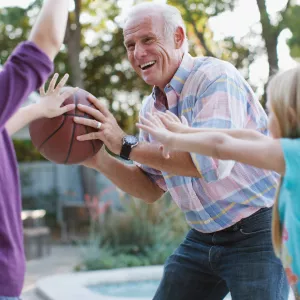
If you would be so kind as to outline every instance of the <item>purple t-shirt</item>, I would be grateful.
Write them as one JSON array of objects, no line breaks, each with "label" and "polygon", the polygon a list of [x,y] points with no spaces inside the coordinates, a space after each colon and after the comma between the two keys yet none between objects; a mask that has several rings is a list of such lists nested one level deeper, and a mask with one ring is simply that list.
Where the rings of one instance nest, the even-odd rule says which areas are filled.
[{"label": "purple t-shirt", "polygon": [[21,216],[21,200],[18,168],[15,153],[12,142],[5,128],[5,125],[9,118],[17,111],[21,104],[29,95],[32,92],[40,87],[51,73],[53,68],[53,64],[48,57],[31,42],[24,42],[17,47],[5,64],[3,69],[0,73],[0,296],[16,297],[20,296],[23,285],[25,269],[25,262],[23,242],[23,236]]}]

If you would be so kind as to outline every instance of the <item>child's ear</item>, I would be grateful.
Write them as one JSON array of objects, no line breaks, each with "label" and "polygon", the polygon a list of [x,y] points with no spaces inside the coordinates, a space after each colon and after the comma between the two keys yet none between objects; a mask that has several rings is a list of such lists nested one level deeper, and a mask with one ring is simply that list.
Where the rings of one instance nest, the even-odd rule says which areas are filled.
[{"label": "child's ear", "polygon": [[297,127],[297,116],[295,110],[293,108],[289,107],[288,110],[288,120],[294,129],[295,128]]}]

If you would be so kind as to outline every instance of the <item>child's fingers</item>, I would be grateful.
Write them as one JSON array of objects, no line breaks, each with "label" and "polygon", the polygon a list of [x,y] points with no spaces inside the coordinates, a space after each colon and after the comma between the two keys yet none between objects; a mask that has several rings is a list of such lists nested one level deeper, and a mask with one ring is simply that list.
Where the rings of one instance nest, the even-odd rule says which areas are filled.
[{"label": "child's fingers", "polygon": [[160,119],[164,126],[164,127],[168,128],[171,124],[174,124],[174,121],[171,119],[165,116],[160,116]]},{"label": "child's fingers", "polygon": [[69,77],[69,74],[65,74],[58,84],[57,85],[55,89],[56,92],[59,92],[61,89],[66,83]]},{"label": "child's fingers", "polygon": [[67,105],[66,105],[60,108],[61,115],[62,114],[63,114],[67,112],[75,109],[75,104],[69,104]]},{"label": "child's fingers", "polygon": [[168,121],[173,122],[173,119],[169,114],[161,112],[158,112],[158,114],[160,118],[160,119],[165,120],[170,120]]},{"label": "child's fingers", "polygon": [[43,84],[40,88],[40,90],[39,88],[40,96],[42,96],[42,97],[46,95],[45,90],[45,85]]},{"label": "child's fingers", "polygon": [[153,134],[155,131],[152,127],[145,125],[141,123],[137,123],[136,126],[140,129],[145,131],[151,134]]},{"label": "child's fingers", "polygon": [[156,113],[154,116],[157,126],[164,128],[165,128],[165,127],[158,114]]},{"label": "child's fingers", "polygon": [[49,84],[48,89],[46,93],[46,96],[48,93],[52,93],[55,87],[56,82],[58,78],[58,73],[55,73],[51,80]]},{"label": "child's fingers", "polygon": [[176,122],[180,122],[180,119],[174,114],[170,111],[168,111],[170,110],[166,111],[166,117],[167,115],[170,119],[171,120],[175,121]]},{"label": "child's fingers", "polygon": [[140,119],[142,123],[143,124],[144,124],[150,127],[155,128],[156,127],[155,124],[154,125],[152,121],[145,118],[141,116]]},{"label": "child's fingers", "polygon": [[77,87],[75,88],[73,88],[64,92],[60,95],[61,103],[63,102],[68,98],[74,94],[78,89]]},{"label": "child's fingers", "polygon": [[189,126],[187,125],[189,125],[187,120],[185,116],[182,115],[181,118],[182,124]]},{"label": "child's fingers", "polygon": [[151,122],[157,127],[164,127],[163,125],[160,121],[159,117],[155,115],[150,115],[152,114],[148,113],[148,116]]}]

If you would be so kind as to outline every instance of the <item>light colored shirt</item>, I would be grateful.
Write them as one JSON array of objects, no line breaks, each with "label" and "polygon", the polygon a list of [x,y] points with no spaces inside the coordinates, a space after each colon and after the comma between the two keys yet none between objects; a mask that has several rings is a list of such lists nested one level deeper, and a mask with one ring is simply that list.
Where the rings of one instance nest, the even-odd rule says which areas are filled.
[{"label": "light colored shirt", "polygon": [[278,205],[280,220],[282,227],[282,253],[281,257],[290,285],[296,287],[296,291],[300,297],[300,258],[299,254],[300,244],[300,186],[299,182],[300,158],[300,138],[296,139],[282,139],[281,142],[286,168],[285,175],[282,181]]},{"label": "light colored shirt", "polygon": [[[202,178],[187,177],[171,174],[150,168],[145,165],[139,165],[159,187],[166,191],[169,191],[173,199],[185,214],[188,224],[197,230],[203,232],[215,232],[228,227],[259,210],[260,208],[272,206],[278,178],[276,173],[252,167],[236,162],[219,160],[197,154],[191,152],[191,157]],[[179,117],[185,116],[190,126],[197,128],[226,128],[239,129],[246,128],[256,130],[267,135],[267,117],[262,107],[250,87],[237,70],[229,63],[213,58],[204,57],[194,58],[185,53],[180,66],[171,81],[164,89],[165,94],[155,87],[151,95],[146,98],[141,108],[140,115],[147,118],[146,112],[166,111],[164,97],[166,97],[169,109]],[[140,131],[140,141],[154,142],[152,138],[148,133]]]}]

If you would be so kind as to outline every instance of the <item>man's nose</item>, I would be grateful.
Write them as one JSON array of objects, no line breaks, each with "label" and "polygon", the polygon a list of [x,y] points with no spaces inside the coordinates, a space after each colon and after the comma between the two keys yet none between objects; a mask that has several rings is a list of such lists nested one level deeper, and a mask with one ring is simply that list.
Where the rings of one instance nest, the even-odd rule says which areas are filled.
[{"label": "man's nose", "polygon": [[134,55],[136,59],[138,59],[142,58],[146,56],[146,52],[145,47],[142,46],[144,45],[136,44],[135,47]]}]

